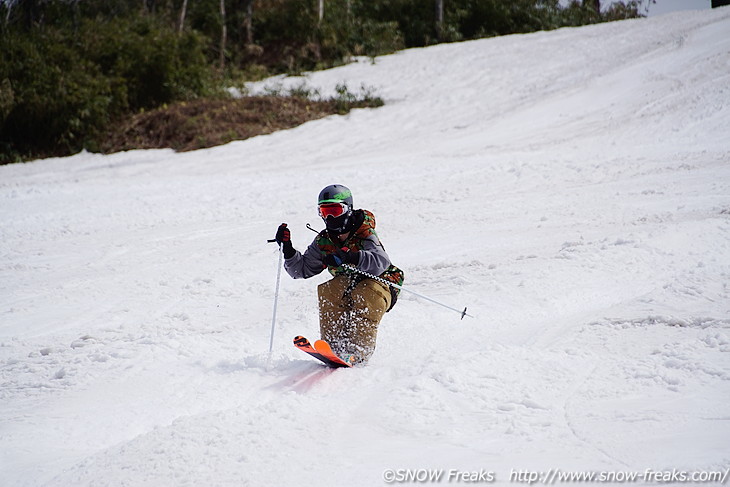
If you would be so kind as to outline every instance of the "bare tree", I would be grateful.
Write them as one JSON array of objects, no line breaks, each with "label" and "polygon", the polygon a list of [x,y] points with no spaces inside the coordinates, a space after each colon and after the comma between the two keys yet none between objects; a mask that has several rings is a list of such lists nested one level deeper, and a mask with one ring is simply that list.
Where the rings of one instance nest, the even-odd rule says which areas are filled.
[{"label": "bare tree", "polygon": [[244,9],[245,13],[244,20],[244,44],[247,46],[253,46],[253,0],[244,0]]},{"label": "bare tree", "polygon": [[219,6],[220,4],[221,28],[220,48],[219,59],[219,66],[222,72],[225,66],[225,53],[227,41],[227,32],[226,19],[225,0],[220,0]]},{"label": "bare tree", "polygon": [[444,0],[435,0],[435,23],[437,39],[442,42],[443,32],[444,8]]},{"label": "bare tree", "polygon": [[182,33],[184,28],[185,21],[188,2],[188,0],[183,0],[180,13],[179,24],[179,30],[178,28],[179,33]]}]

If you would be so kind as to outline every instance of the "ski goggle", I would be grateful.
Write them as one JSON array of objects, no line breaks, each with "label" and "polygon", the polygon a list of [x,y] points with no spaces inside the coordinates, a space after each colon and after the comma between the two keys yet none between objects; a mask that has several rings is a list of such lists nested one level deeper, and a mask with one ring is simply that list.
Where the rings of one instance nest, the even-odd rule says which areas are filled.
[{"label": "ski goggle", "polygon": [[341,203],[327,203],[319,205],[319,213],[322,218],[325,219],[330,216],[336,218],[345,214],[349,209],[348,205]]}]

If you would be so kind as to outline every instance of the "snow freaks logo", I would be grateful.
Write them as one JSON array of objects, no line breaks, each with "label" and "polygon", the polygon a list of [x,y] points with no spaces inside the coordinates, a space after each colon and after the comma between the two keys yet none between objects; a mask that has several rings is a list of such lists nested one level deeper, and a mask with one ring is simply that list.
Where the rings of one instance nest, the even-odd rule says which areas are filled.
[{"label": "snow freaks logo", "polygon": [[[576,472],[563,471],[559,469],[552,469],[545,471],[513,470],[509,473],[509,483],[517,483],[551,485],[562,483],[602,483],[609,484],[636,483],[640,482],[653,484],[668,483],[710,483],[725,484],[730,473],[730,468],[723,471],[684,471],[675,469],[670,471],[657,471],[650,469],[640,472],[609,471],[597,472],[592,471]],[[386,469],[383,473],[383,479],[387,484],[396,483],[464,483],[468,484],[493,483],[498,481],[494,472],[481,469],[477,471],[461,471],[453,469],[447,471],[443,469]]]},{"label": "snow freaks logo", "polygon": [[383,480],[387,483],[438,483],[442,482],[455,483],[492,483],[496,481],[496,473],[480,469],[479,471],[461,471],[453,469],[446,471],[442,469],[386,469],[383,473]]}]

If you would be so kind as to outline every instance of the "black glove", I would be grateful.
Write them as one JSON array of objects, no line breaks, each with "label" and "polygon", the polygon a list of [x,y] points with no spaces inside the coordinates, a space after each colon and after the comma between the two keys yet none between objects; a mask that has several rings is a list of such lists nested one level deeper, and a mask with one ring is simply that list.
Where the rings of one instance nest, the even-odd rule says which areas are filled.
[{"label": "black glove", "polygon": [[328,254],[324,257],[324,263],[328,266],[334,267],[338,267],[344,264],[348,264],[356,266],[358,265],[360,259],[360,255],[356,252],[346,251],[340,251],[340,252]]},{"label": "black glove", "polygon": [[290,231],[287,227],[287,223],[282,223],[278,228],[275,238],[276,242],[282,247],[284,257],[287,259],[292,257],[295,255],[295,251],[291,242],[291,235]]}]

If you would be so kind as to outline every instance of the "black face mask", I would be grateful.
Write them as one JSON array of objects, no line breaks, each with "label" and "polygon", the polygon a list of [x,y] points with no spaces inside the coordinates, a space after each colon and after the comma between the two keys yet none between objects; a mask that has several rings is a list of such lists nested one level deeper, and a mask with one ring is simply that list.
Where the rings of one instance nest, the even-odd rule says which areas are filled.
[{"label": "black face mask", "polygon": [[327,230],[330,232],[338,235],[346,233],[349,231],[349,227],[350,225],[352,212],[350,211],[338,217],[329,216],[324,220]]}]

